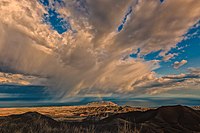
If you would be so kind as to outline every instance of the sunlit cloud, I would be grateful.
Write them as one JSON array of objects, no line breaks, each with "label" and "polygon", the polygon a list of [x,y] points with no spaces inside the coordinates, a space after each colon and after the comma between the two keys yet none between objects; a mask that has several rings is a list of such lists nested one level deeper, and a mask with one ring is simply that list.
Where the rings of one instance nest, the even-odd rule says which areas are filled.
[{"label": "sunlit cloud", "polygon": [[[38,79],[38,85],[40,85],[40,79],[45,79],[45,85],[49,87],[49,91],[56,91],[55,97],[64,98],[72,96],[90,96],[99,94],[101,96],[109,93],[109,96],[126,94],[139,95],[151,90],[146,90],[145,84],[152,82],[152,81],[164,85],[170,83],[172,79],[166,78],[158,78],[155,69],[161,68],[159,64],[162,60],[166,62],[179,55],[176,53],[168,53],[172,47],[176,47],[177,43],[184,39],[184,35],[193,25],[197,23],[200,17],[200,1],[192,0],[188,1],[176,0],[168,0],[164,1],[154,0],[149,1],[139,0],[82,0],[76,1],[72,0],[54,1],[49,0],[49,4],[43,1],[15,0],[3,0],[0,4],[0,70],[4,73],[9,73],[14,74],[7,79],[11,79],[15,74],[19,74],[23,77],[27,84],[37,84],[31,80],[26,80],[26,74]],[[154,51],[161,51],[159,54],[161,60],[154,59],[147,61],[142,57]],[[176,63],[172,66],[176,69],[187,63],[186,59]],[[130,56],[133,52],[137,53],[137,59]],[[14,83],[25,84],[15,79]],[[159,93],[153,90],[148,94]],[[119,25],[122,25],[119,31]],[[149,87],[155,88],[150,85]]]},{"label": "sunlit cloud", "polygon": [[24,75],[20,74],[4,73],[0,72],[0,84],[3,85],[1,84],[17,85],[45,85],[46,79],[44,78],[40,78],[33,76]]},{"label": "sunlit cloud", "polygon": [[178,61],[174,62],[173,66],[176,70],[177,69],[186,64],[187,62],[187,60],[181,60],[180,62]]},{"label": "sunlit cloud", "polygon": [[178,55],[177,53],[172,53],[174,54],[170,53],[168,54],[163,57],[164,62],[165,61],[166,62]]}]

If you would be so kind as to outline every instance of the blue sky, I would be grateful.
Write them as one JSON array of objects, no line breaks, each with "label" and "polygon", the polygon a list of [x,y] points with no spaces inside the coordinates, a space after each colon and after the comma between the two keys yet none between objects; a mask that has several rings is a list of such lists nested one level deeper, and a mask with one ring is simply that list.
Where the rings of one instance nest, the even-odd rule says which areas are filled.
[{"label": "blue sky", "polygon": [[[200,22],[199,22],[193,26],[193,27],[189,29],[187,33],[183,36],[187,37],[184,39],[176,45],[176,47],[171,49],[168,53],[178,53],[178,55],[173,58],[168,62],[161,62],[161,68],[155,71],[158,72],[160,74],[175,74],[184,73],[188,68],[193,67],[200,67],[200,56],[199,52],[200,48],[200,37],[199,39],[200,33],[200,26],[197,26]],[[188,63],[184,65],[184,66],[177,70],[172,68],[173,62],[178,61],[184,60],[182,59],[186,59],[188,62]],[[150,57],[152,59],[157,59],[156,57],[157,55]],[[196,33],[197,34],[193,35],[191,34]],[[191,38],[190,35],[192,35]]]},{"label": "blue sky", "polygon": [[[175,53],[179,54],[175,56],[168,61],[162,61],[162,59],[163,57],[159,55],[162,51],[162,49],[157,51],[154,51],[143,56],[142,57],[143,59],[147,61],[156,60],[161,60],[159,68],[155,70],[159,75],[178,74],[187,72],[187,69],[191,67],[200,67],[200,60],[199,62],[200,56],[199,52],[200,48],[200,21],[189,28],[187,33],[183,35],[181,35],[185,37],[184,39],[177,43],[175,48],[170,48],[172,49],[165,54],[171,54]],[[133,11],[131,6],[130,6],[127,11],[127,12],[124,17],[121,24],[120,24],[118,28],[118,32],[120,32],[124,27],[128,18],[131,14]],[[173,63],[176,61],[180,61],[184,59],[185,59],[189,62],[179,69],[178,70],[173,68]],[[138,55],[142,49],[138,48],[136,53],[134,53],[130,54],[130,57],[134,58],[138,58]],[[165,0],[160,0],[161,3],[165,2],[163,1]]]},{"label": "blue sky", "polygon": [[43,19],[44,23],[46,23],[50,25],[52,29],[56,31],[60,34],[61,34],[68,31],[68,30],[72,30],[72,28],[70,24],[67,19],[62,18],[60,14],[55,10],[57,9],[52,7],[53,4],[54,6],[57,2],[61,7],[63,3],[64,4],[62,1],[63,0],[53,0],[53,1],[52,5],[50,5],[49,0],[39,0],[42,5],[44,6],[48,13],[44,14]]},{"label": "blue sky", "polygon": [[[162,75],[175,74],[186,73],[188,68],[197,67],[197,68],[200,67],[200,56],[199,52],[200,48],[200,25],[199,27],[200,22],[197,22],[195,25],[188,29],[188,31],[185,35],[181,35],[184,37],[181,41],[177,43],[175,47],[171,48],[166,54],[178,54],[166,62],[161,59],[163,58],[160,54],[162,51],[162,49],[157,51],[154,51],[140,57],[147,61],[156,60],[160,60],[160,66],[159,68],[155,70],[158,74]],[[176,61],[180,61],[184,59],[188,61],[188,63],[183,66],[179,69],[174,69],[173,67],[173,63]],[[136,53],[134,53],[130,54],[130,57],[134,58],[138,58],[141,50],[139,47]]]}]

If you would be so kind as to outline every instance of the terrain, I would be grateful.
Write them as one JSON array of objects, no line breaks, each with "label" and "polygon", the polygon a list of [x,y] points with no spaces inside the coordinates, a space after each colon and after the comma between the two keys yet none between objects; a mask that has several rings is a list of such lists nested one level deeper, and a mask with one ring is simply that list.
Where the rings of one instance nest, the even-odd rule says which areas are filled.
[{"label": "terrain", "polygon": [[[156,109],[147,109],[128,107],[112,106],[108,105],[100,106],[92,106],[95,104],[90,104],[89,106],[81,107],[81,109],[86,108],[88,110],[95,108],[101,110],[101,111],[95,113],[90,111],[89,115],[85,115],[85,116],[78,120],[66,119],[61,120],[56,117],[54,118],[49,115],[45,115],[37,112],[27,112],[22,114],[18,114],[0,117],[0,132],[3,133],[200,133],[200,112],[198,106],[195,109],[185,106],[178,105],[174,106],[166,106],[160,107]],[[106,112],[105,107],[107,110],[111,110],[109,115],[106,116],[102,115],[102,112]],[[124,112],[125,108],[129,108],[130,110]],[[117,111],[113,112],[114,108],[115,110]],[[117,110],[119,108],[122,110]]]},{"label": "terrain", "polygon": [[62,106],[42,107],[37,107],[9,108],[0,108],[0,116],[6,116],[16,114],[20,114],[28,112],[37,112],[44,115],[48,116],[56,120],[63,121],[63,120],[74,121],[80,121],[86,118],[95,116],[95,118],[103,117],[101,118],[103,118],[113,114],[122,113],[133,111],[145,111],[151,108],[132,107],[130,106],[119,106],[116,104],[112,102],[107,102],[101,101],[103,102],[96,102],[88,103],[87,105],[77,106]]}]

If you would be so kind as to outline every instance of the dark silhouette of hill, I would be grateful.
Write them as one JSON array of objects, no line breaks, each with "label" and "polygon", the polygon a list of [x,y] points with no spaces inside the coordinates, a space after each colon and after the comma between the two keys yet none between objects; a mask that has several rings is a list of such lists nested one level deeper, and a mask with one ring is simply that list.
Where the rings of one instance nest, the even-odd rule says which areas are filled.
[{"label": "dark silhouette of hill", "polygon": [[16,132],[23,133],[45,133],[49,130],[53,131],[59,129],[57,128],[61,128],[61,124],[60,123],[56,121],[51,118],[44,115],[42,115],[36,112],[28,112],[23,114],[17,115],[12,115],[5,117],[0,117],[0,133],[18,133]]},{"label": "dark silhouette of hill", "polygon": [[140,112],[138,111],[125,113],[114,115],[103,120],[99,122],[102,123],[112,123],[111,125],[125,121],[127,123],[132,127],[136,126],[138,130],[143,133],[154,133],[158,132],[175,133],[185,133],[196,132],[200,132],[200,113],[198,110],[194,110],[188,107],[179,105],[177,106],[169,106],[161,107],[157,109],[153,110],[149,110],[144,112]]},{"label": "dark silhouette of hill", "polygon": [[156,109],[152,109],[144,112],[138,111],[116,114],[108,117],[104,119],[98,121],[94,121],[89,119],[86,119],[81,122],[57,121],[47,116],[40,114],[36,112],[29,112],[24,114],[18,115],[13,115],[4,117],[0,117],[0,133],[79,133],[108,132],[115,133],[119,132],[123,133],[124,132],[129,133],[133,132],[144,133],[196,133],[200,132],[200,112],[191,108],[184,106],[179,105],[175,106],[166,106],[160,107]]}]

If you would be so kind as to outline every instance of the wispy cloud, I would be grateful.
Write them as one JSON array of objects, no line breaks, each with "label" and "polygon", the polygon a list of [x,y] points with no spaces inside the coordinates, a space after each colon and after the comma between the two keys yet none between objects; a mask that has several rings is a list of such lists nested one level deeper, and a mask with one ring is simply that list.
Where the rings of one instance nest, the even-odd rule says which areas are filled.
[{"label": "wispy cloud", "polygon": [[33,76],[19,74],[15,74],[9,73],[0,72],[0,85],[3,84],[21,85],[45,85],[46,83],[46,79],[44,78],[40,78]]},{"label": "wispy cloud", "polygon": [[199,68],[190,68],[189,67],[188,72],[174,75],[168,75],[161,77],[156,77],[155,73],[153,73],[143,78],[137,82],[136,82],[134,86],[137,86],[137,90],[141,93],[141,92],[146,93],[152,95],[167,94],[173,95],[177,95],[177,91],[178,93],[178,95],[182,95],[182,96],[191,94],[189,96],[196,95],[196,93],[192,93],[196,91],[198,92],[200,85],[199,87],[200,79],[200,73]]}]

